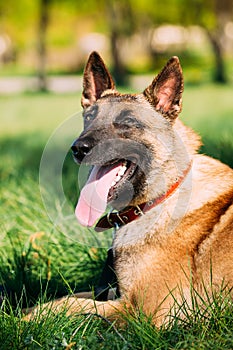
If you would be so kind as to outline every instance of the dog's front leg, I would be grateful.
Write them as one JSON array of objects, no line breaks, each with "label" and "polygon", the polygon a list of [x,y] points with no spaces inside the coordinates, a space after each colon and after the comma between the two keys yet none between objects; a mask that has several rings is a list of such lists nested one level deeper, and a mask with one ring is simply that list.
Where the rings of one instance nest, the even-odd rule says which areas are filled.
[{"label": "dog's front leg", "polygon": [[126,302],[122,299],[104,301],[97,301],[92,299],[80,298],[75,295],[68,297],[64,297],[44,304],[40,306],[35,307],[25,310],[26,315],[24,316],[24,320],[29,321],[34,319],[38,316],[47,314],[48,313],[56,313],[64,311],[66,312],[67,316],[73,316],[79,314],[88,314],[86,313],[97,314],[112,320],[118,319],[122,317],[120,317],[128,307],[127,308]]}]

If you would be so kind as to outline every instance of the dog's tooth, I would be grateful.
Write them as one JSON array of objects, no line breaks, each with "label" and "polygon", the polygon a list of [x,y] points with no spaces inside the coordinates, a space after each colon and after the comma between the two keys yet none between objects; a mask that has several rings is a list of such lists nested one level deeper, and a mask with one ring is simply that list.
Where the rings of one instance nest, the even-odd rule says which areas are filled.
[{"label": "dog's tooth", "polygon": [[122,176],[125,172],[127,168],[124,166],[122,166],[118,173],[118,176]]},{"label": "dog's tooth", "polygon": [[122,177],[118,174],[115,179],[115,182],[118,182],[121,178]]},{"label": "dog's tooth", "polygon": [[118,172],[118,173],[114,181],[111,183],[111,187],[114,187],[117,183],[117,182],[121,180],[122,177],[127,169],[127,165],[126,167],[127,162],[124,162],[119,171]]}]

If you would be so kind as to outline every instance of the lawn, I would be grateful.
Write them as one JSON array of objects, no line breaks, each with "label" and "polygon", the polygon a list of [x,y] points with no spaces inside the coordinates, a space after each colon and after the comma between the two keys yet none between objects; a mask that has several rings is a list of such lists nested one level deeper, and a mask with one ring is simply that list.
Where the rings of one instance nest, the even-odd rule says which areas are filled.
[{"label": "lawn", "polygon": [[[26,305],[30,305],[75,291],[89,289],[97,282],[105,257],[107,247],[111,244],[111,232],[100,234],[81,228],[73,217],[73,213],[85,169],[79,175],[77,166],[73,163],[69,147],[75,137],[81,131],[82,125],[79,95],[26,94],[22,95],[0,97],[1,138],[0,189],[0,215],[1,219],[0,236],[0,280],[1,295],[0,340],[0,349],[146,349],[233,349],[233,326],[232,305],[223,301],[221,295],[209,306],[208,317],[198,309],[185,321],[164,327],[159,330],[155,329],[142,314],[137,318],[128,317],[128,329],[117,329],[105,320],[94,316],[78,316],[69,319],[65,314],[42,316],[33,322],[27,323],[21,319],[21,308]],[[233,167],[233,111],[232,86],[199,85],[186,87],[184,95],[184,105],[181,118],[202,135],[204,141],[203,152],[220,159]]]}]

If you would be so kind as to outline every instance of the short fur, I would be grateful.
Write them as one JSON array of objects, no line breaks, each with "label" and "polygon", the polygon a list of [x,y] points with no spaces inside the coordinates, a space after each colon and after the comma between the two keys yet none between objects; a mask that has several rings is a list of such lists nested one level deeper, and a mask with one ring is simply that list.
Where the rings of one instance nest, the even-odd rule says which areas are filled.
[{"label": "short fur", "polygon": [[[113,244],[115,263],[115,268],[121,295],[119,299],[102,302],[85,299],[88,293],[60,299],[51,304],[55,310],[67,305],[69,314],[80,312],[93,312],[112,319],[117,319],[126,312],[134,312],[140,307],[146,315],[151,316],[155,324],[160,325],[164,322],[174,303],[175,298],[178,302],[184,299],[191,306],[191,286],[204,298],[206,292],[218,291],[222,283],[230,290],[233,286],[233,238],[233,170],[217,160],[196,153],[200,145],[199,137],[190,129],[183,125],[177,117],[181,110],[181,101],[183,89],[183,76],[178,57],[172,57],[162,71],[141,94],[121,94],[115,90],[113,80],[99,55],[94,51],[90,56],[84,74],[84,87],[82,101],[85,128],[75,144],[78,150],[88,143],[89,149],[110,139],[108,146],[110,156],[106,160],[106,151],[97,150],[86,154],[85,162],[89,164],[104,164],[107,160],[119,157],[131,147],[126,157],[130,157],[132,153],[137,153],[136,158],[140,166],[130,185],[134,194],[127,204],[135,206],[164,194],[167,190],[191,163],[191,169],[177,190],[163,202],[136,220],[122,227],[117,231]],[[117,191],[111,205],[118,209],[125,206],[124,194],[130,191],[125,183]],[[26,317],[31,317],[35,310]],[[140,143],[141,149],[136,148]],[[120,139],[120,143],[113,141]]]}]

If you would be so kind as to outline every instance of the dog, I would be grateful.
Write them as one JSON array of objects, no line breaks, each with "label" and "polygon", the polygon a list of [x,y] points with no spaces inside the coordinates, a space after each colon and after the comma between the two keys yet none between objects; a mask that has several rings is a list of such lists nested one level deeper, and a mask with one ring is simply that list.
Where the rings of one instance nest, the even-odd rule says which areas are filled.
[{"label": "dog", "polygon": [[[233,170],[219,161],[197,153],[201,143],[199,136],[181,122],[178,117],[182,108],[183,76],[178,57],[172,57],[148,87],[141,94],[122,94],[117,91],[112,78],[101,57],[97,52],[92,52],[89,58],[84,72],[82,100],[84,129],[72,146],[73,155],[76,162],[90,165],[91,169],[87,182],[81,192],[75,213],[79,222],[85,227],[96,225],[97,231],[113,228],[115,233],[112,250],[113,260],[119,291],[118,297],[103,301],[93,300],[90,293],[79,293],[70,297],[65,297],[48,304],[54,311],[66,306],[68,314],[83,312],[97,313],[112,320],[118,320],[125,314],[141,311],[152,319],[155,325],[160,326],[170,317],[176,304],[184,303],[192,309],[192,290],[197,291],[200,303],[215,292],[220,292],[221,286],[230,292],[233,285]],[[33,309],[26,317],[31,318],[38,309]],[[112,209],[105,215],[109,205]]]}]

